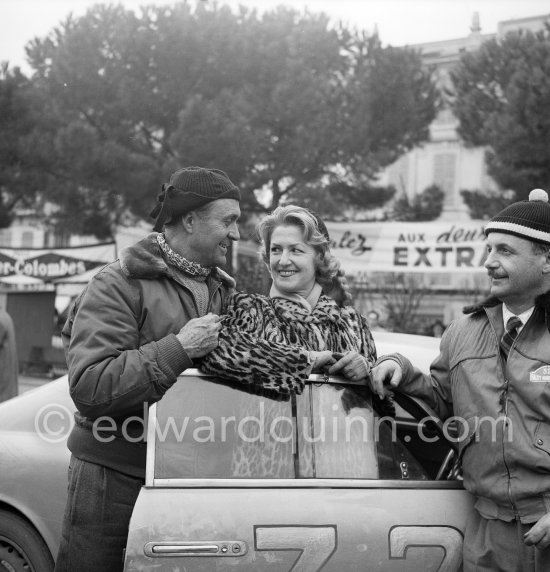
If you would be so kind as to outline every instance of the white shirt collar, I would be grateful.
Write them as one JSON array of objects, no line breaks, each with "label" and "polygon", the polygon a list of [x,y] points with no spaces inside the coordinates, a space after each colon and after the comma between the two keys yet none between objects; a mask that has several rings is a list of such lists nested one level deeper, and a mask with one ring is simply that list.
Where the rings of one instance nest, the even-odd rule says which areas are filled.
[{"label": "white shirt collar", "polygon": [[522,326],[518,328],[518,333],[522,330],[524,326],[533,313],[535,306],[533,306],[529,309],[522,313],[518,315],[514,314],[508,309],[503,302],[502,309],[503,320],[505,327],[508,321],[511,317],[516,316],[522,322]]}]

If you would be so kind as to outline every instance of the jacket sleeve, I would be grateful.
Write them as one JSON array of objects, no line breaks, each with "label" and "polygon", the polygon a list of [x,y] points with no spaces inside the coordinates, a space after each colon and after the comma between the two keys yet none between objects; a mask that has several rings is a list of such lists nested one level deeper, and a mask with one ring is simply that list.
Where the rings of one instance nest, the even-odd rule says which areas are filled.
[{"label": "jacket sleeve", "polygon": [[74,305],[63,330],[63,337],[68,365],[70,392],[77,409],[84,415],[91,418],[107,415],[115,417],[135,411],[147,403],[158,401],[176,380],[179,373],[193,364],[174,333],[159,340],[140,345],[141,290],[123,277],[113,272],[103,272],[96,276]]},{"label": "jacket sleeve", "polygon": [[205,372],[217,375],[227,380],[240,384],[251,385],[286,395],[293,392],[301,393],[312,368],[308,351],[299,346],[265,339],[262,334],[269,325],[269,320],[259,305],[255,303],[253,296],[237,293],[230,298],[226,314],[223,319],[218,347],[202,359],[200,369]]},{"label": "jacket sleeve", "polygon": [[449,359],[449,345],[453,329],[451,325],[444,334],[440,346],[440,353],[430,366],[430,374],[426,374],[416,367],[404,356],[400,354],[392,354],[383,356],[378,360],[377,364],[388,359],[392,359],[400,365],[402,372],[402,379],[396,390],[422,399],[433,409],[434,409],[443,421],[453,414]]}]

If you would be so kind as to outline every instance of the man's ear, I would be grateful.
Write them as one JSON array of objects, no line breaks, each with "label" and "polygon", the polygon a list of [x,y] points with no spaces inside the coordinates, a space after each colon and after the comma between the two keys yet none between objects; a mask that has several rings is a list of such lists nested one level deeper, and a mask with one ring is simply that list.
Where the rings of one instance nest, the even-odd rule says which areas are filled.
[{"label": "man's ear", "polygon": [[550,249],[549,247],[546,251],[545,258],[545,262],[542,270],[543,274],[550,274]]},{"label": "man's ear", "polygon": [[188,213],[187,213],[181,217],[181,222],[183,227],[189,234],[193,233],[196,227],[196,223],[195,218],[193,211],[192,211]]}]

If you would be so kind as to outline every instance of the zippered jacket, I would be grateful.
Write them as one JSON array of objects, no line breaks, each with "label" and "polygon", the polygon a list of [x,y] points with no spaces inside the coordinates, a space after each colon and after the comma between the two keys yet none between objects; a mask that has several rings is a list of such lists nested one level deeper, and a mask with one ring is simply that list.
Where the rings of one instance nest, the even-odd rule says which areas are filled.
[{"label": "zippered jacket", "polygon": [[517,518],[526,523],[534,522],[550,510],[550,332],[550,292],[537,298],[535,310],[513,343],[506,362],[500,355],[499,341],[503,333],[502,304],[493,298],[480,305],[466,310],[469,314],[453,322],[443,335],[438,358],[431,364],[431,376],[423,374],[405,358],[397,354],[393,356],[403,369],[403,378],[399,386],[399,391],[421,397],[445,419],[453,418],[457,425],[465,488],[478,498],[476,508],[485,518],[497,518],[508,521]]},{"label": "zippered jacket", "polygon": [[[134,245],[122,251],[119,259],[100,270],[74,303],[62,332],[68,367],[70,394],[76,406],[75,425],[69,438],[68,447],[77,457],[135,476],[144,476],[147,407],[160,399],[175,382],[179,374],[193,365],[175,334],[191,319],[199,316],[193,295],[164,261],[154,233]],[[207,280],[209,292],[208,312],[221,313],[227,297],[234,287],[233,278],[215,268]]]}]

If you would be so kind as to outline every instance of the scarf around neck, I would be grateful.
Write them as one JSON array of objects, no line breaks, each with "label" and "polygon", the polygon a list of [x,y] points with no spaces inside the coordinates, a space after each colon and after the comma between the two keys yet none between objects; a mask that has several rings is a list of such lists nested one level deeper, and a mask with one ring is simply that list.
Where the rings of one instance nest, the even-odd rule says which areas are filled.
[{"label": "scarf around neck", "polygon": [[207,268],[195,262],[189,261],[179,254],[174,251],[166,242],[164,234],[159,233],[157,236],[157,241],[159,246],[170,264],[181,271],[192,276],[196,276],[207,277],[211,272],[213,268]]}]

